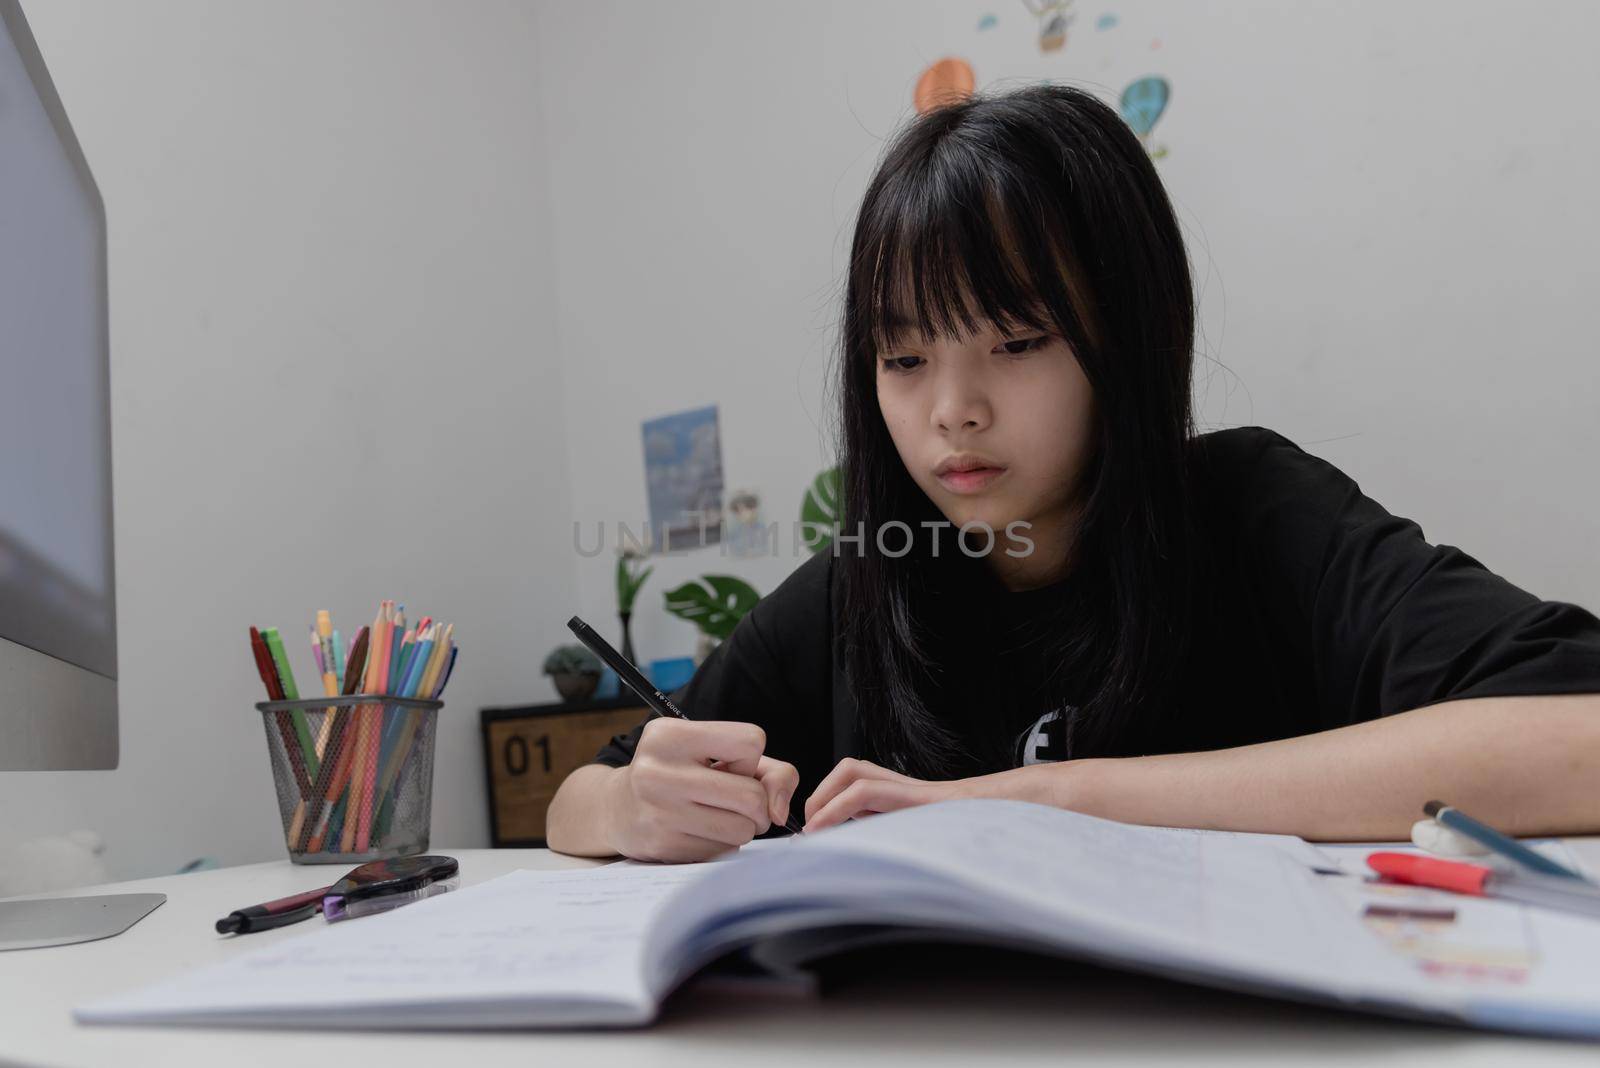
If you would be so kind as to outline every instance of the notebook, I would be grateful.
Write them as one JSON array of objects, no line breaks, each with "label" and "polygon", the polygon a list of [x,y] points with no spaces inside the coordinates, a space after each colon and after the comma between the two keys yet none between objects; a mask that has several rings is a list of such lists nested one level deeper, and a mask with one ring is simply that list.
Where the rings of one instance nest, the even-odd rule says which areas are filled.
[{"label": "notebook", "polygon": [[[763,841],[724,860],[698,865],[617,864],[575,871],[521,871],[379,916],[322,927],[229,960],[75,1009],[75,1018],[85,1024],[190,1024],[314,1028],[514,1028],[639,1026],[653,1021],[665,996],[712,960],[739,948],[773,967],[791,968],[860,938],[930,937],[1022,947],[1234,990],[1491,1027],[1600,1036],[1600,922],[1541,911],[1536,924],[1503,922],[1518,905],[1456,898],[1476,939],[1527,928],[1541,943],[1516,977],[1450,976],[1416,955],[1417,939],[1395,938],[1395,917],[1436,891],[1364,885],[1299,838],[1133,826],[1025,802],[959,799],[870,817],[813,835]],[[1462,947],[1435,928],[1436,954],[1457,961]],[[1380,926],[1369,915],[1372,894],[1383,895]]]}]

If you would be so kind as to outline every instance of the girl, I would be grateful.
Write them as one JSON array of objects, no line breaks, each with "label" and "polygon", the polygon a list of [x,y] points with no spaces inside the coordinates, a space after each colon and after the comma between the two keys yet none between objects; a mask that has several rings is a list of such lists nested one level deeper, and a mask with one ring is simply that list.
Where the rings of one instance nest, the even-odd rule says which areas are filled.
[{"label": "girl", "polygon": [[562,852],[673,861],[703,859],[740,845],[802,808],[807,833],[862,815],[953,797],[1013,797],[1135,823],[1297,834],[1312,839],[1404,839],[1426,800],[1440,797],[1518,834],[1600,831],[1600,620],[1574,604],[1539,600],[1365,496],[1349,477],[1279,434],[1254,426],[1195,435],[1190,409],[1194,305],[1185,251],[1169,200],[1139,141],[1114,112],[1079,89],[1039,86],[951,105],[916,120],[893,141],[863,197],[849,262],[841,344],[843,515],[840,535],[754,608],[677,697],[694,721],[655,719],[616,739],[565,781],[548,810],[548,843]]}]

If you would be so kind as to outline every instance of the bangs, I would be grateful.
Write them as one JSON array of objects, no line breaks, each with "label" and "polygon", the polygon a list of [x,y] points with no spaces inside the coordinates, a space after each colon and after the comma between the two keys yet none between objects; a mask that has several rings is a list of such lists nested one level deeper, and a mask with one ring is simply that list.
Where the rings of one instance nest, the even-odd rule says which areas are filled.
[{"label": "bangs", "polygon": [[972,334],[989,324],[1005,333],[1025,329],[1061,334],[1079,351],[1094,340],[1084,282],[1066,236],[1066,221],[1059,212],[1027,205],[1026,196],[1007,197],[1005,168],[985,174],[973,159],[928,160],[928,171],[908,183],[889,183],[861,219],[863,241],[851,288],[854,317],[872,352],[916,336],[924,343]]}]

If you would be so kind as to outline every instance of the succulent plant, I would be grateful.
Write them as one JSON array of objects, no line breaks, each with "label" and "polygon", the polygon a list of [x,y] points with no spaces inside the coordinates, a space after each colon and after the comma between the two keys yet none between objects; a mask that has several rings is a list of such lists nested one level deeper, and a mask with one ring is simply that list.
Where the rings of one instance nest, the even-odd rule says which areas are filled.
[{"label": "succulent plant", "polygon": [[599,659],[586,647],[577,644],[561,645],[551,651],[545,659],[543,665],[543,673],[549,675],[572,674],[601,674],[601,665]]}]

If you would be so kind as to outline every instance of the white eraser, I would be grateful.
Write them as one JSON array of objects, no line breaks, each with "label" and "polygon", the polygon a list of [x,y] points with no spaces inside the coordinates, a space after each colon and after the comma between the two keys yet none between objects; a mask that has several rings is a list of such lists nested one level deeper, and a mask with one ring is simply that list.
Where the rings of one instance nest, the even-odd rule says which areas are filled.
[{"label": "white eraser", "polygon": [[1425,818],[1413,824],[1411,835],[1414,844],[1431,853],[1442,856],[1488,856],[1491,851],[1480,843],[1457,832],[1430,818]]}]

